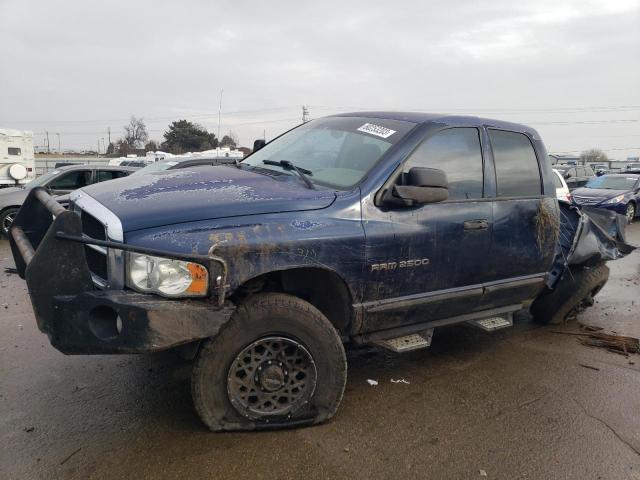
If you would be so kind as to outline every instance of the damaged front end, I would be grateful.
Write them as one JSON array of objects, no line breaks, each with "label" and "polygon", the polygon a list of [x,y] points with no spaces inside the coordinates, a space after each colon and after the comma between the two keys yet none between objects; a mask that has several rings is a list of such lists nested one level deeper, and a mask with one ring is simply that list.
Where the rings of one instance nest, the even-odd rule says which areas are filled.
[{"label": "damaged front end", "polygon": [[[42,332],[47,334],[53,346],[65,354],[140,353],[163,350],[216,335],[222,325],[228,321],[234,308],[224,303],[224,288],[226,277],[226,263],[215,256],[182,255],[93,238],[83,233],[81,216],[76,212],[66,210],[42,188],[33,188],[10,228],[10,243],[18,274],[26,281],[38,327]],[[209,297],[201,299],[182,299],[178,301],[123,289],[99,287],[94,280],[87,261],[87,246],[166,257],[197,262],[210,272]]]},{"label": "damaged front end", "polygon": [[557,245],[552,270],[547,274],[546,285],[549,289],[554,289],[563,276],[573,268],[582,267],[593,267],[608,261],[620,258],[630,253],[636,248],[626,242],[625,229],[627,221],[625,217],[612,211],[588,207],[579,208],[566,202],[560,201],[560,220]]}]

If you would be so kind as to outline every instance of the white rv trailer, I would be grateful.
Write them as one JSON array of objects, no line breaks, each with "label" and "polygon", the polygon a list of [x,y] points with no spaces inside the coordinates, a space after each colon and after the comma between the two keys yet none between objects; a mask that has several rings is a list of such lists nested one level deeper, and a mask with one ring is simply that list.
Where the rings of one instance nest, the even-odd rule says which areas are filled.
[{"label": "white rv trailer", "polygon": [[29,132],[10,129],[0,129],[0,188],[25,184],[35,178],[35,166],[33,142],[33,133]]}]

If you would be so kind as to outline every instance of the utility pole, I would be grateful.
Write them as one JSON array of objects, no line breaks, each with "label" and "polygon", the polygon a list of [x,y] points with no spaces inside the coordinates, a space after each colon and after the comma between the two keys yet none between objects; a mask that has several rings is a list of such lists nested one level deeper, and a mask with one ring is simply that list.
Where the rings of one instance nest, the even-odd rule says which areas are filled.
[{"label": "utility pole", "polygon": [[223,89],[221,89],[220,96],[219,108],[218,123],[218,150],[220,147],[220,143],[221,139],[220,138],[221,118],[221,111],[222,101]]},{"label": "utility pole", "polygon": [[310,120],[309,113],[309,107],[304,105],[302,107],[302,123],[305,123],[309,121]]},{"label": "utility pole", "polygon": [[47,145],[47,153],[50,154],[50,148],[49,135],[48,131],[45,131],[46,135]]},{"label": "utility pole", "polygon": [[60,133],[56,133],[58,140],[58,152],[61,156],[62,154],[61,148]]},{"label": "utility pole", "polygon": [[110,127],[108,127],[108,142],[109,146],[111,143],[111,139],[110,135],[111,131],[110,132]]}]

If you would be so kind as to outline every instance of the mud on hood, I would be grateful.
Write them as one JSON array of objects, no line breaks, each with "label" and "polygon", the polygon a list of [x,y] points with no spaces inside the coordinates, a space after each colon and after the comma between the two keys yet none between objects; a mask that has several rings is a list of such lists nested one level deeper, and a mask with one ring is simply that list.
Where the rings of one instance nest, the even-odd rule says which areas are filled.
[{"label": "mud on hood", "polygon": [[82,190],[112,211],[121,220],[124,232],[172,224],[237,216],[320,209],[328,206],[335,200],[335,193],[325,190],[312,190],[293,180],[277,180],[272,177],[226,166],[183,169],[132,176],[93,185]]}]

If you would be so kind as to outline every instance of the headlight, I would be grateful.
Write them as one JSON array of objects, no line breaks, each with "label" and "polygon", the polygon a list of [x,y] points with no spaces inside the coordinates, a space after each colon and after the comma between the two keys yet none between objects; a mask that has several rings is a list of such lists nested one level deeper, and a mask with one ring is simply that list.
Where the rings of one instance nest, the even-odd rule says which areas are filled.
[{"label": "headlight", "polygon": [[127,257],[127,278],[126,283],[128,287],[143,293],[154,293],[169,297],[199,297],[206,296],[209,282],[207,269],[203,266],[196,263],[136,253],[128,252]]},{"label": "headlight", "polygon": [[612,198],[604,202],[606,204],[614,204],[622,202],[624,199],[624,195],[619,195],[617,196]]}]

